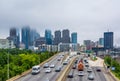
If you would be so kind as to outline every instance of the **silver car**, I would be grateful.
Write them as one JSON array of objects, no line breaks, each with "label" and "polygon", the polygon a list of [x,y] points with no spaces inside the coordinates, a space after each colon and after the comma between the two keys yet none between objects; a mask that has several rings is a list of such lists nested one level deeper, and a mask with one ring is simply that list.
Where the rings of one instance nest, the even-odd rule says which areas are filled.
[{"label": "silver car", "polygon": [[94,80],[94,76],[93,73],[90,73],[88,76],[89,81],[90,80]]}]

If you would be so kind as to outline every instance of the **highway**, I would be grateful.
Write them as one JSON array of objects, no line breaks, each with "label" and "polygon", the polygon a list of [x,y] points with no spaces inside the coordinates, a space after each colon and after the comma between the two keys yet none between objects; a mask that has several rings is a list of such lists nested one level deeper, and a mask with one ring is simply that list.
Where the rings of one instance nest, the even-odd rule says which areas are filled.
[{"label": "highway", "polygon": [[62,61],[63,57],[62,56],[61,61],[58,61],[58,57],[59,59],[60,55],[63,55],[65,53],[61,53],[59,54],[54,58],[48,62],[49,65],[52,64],[56,65],[54,66],[56,67],[61,65],[62,67],[61,71],[59,72],[55,72],[55,68],[51,68],[52,70],[52,72],[50,73],[45,73],[45,70],[48,68],[43,68],[43,66],[41,66],[41,69],[39,74],[33,75],[30,73],[29,74],[25,76],[20,78],[17,80],[15,81],[56,81],[56,80],[60,73],[60,72],[66,67],[62,65]]},{"label": "highway", "polygon": [[[76,69],[74,69],[72,68],[73,66],[71,67],[71,69],[68,75],[70,74],[73,74],[73,78],[70,78],[68,76],[66,76],[66,81],[115,81],[113,78],[113,77],[109,76],[109,73],[108,74],[104,67],[99,66],[100,61],[99,63],[97,62],[98,64],[96,64],[96,66],[93,64],[94,66],[92,66],[92,63],[89,63],[90,62],[91,62],[90,59],[88,59],[89,61],[88,62],[89,63],[89,69],[91,67],[92,72],[89,72],[87,71],[88,70],[88,67],[86,67],[84,66],[84,71],[82,71],[84,75],[83,76],[78,76],[79,73],[81,72],[77,70],[77,66]],[[94,76],[94,80],[90,80],[88,79],[88,76],[90,73],[92,73],[92,75]],[[97,71],[97,68],[101,69],[101,71],[99,72]],[[82,56],[79,57],[79,59],[83,58]],[[84,65],[86,64],[83,62]],[[79,62],[79,61],[78,61]],[[98,66],[97,66],[98,65]]]},{"label": "highway", "polygon": [[[69,74],[73,73],[71,74],[73,74],[73,78],[68,78],[68,76],[66,76],[66,80],[64,81],[116,81],[113,79],[114,78],[110,76],[108,72],[107,74],[107,72],[103,66],[104,65],[100,62],[104,62],[99,59],[97,61],[93,62],[89,59],[91,58],[87,58],[89,66],[90,67],[92,71],[91,73],[93,74],[94,78],[94,80],[89,80],[88,77],[90,73],[89,71],[88,73],[88,67],[85,66],[85,62],[83,62],[84,66],[83,76],[78,76],[79,72],[80,73],[77,69],[77,68],[76,66],[76,69],[74,69],[72,68],[75,63],[73,62],[74,63],[70,69],[69,67],[70,71]],[[51,68],[52,70],[52,72],[50,73],[45,73],[46,68],[43,68],[43,66],[39,66],[41,67],[41,70],[39,74],[33,75],[30,73],[25,76],[22,77],[16,80],[17,81],[56,81],[62,73],[67,66],[68,65],[63,65],[63,61],[62,63],[63,58],[65,58],[66,55],[64,55],[63,57],[62,56],[60,61],[58,61],[58,59],[59,57],[64,54],[66,54],[68,53],[61,53],[59,54],[53,58],[53,59],[48,62],[49,66],[50,64],[54,64],[56,66],[54,67],[61,66],[62,66],[62,68],[60,72],[55,72],[55,68]],[[80,60],[84,58],[84,55],[78,55],[78,61],[76,65],[77,66],[77,65]],[[99,68],[102,70],[100,72],[96,71],[98,67]],[[68,61],[70,62],[72,57],[66,56],[70,58],[69,59]]]}]

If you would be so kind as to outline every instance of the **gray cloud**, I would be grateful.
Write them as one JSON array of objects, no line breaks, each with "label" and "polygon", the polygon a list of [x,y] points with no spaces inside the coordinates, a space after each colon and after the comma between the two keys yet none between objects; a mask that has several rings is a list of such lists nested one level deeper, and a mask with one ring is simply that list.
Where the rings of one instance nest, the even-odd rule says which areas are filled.
[{"label": "gray cloud", "polygon": [[41,34],[43,34],[45,29],[52,29],[53,31],[59,29],[61,30],[65,28],[69,28],[73,33],[74,31],[78,32],[78,41],[81,42],[85,39],[97,40],[98,38],[103,36],[103,32],[107,31],[108,29],[111,31],[115,32],[115,42],[118,43],[120,37],[119,34],[120,26],[120,15],[119,17],[120,12],[120,8],[119,3],[120,5],[120,0],[0,0],[0,27],[2,28],[0,31],[0,37],[7,36],[8,36],[8,33],[3,33],[5,32],[9,32],[9,28],[13,26],[20,27],[24,26],[25,25],[29,25],[32,27],[37,29],[40,33]]}]

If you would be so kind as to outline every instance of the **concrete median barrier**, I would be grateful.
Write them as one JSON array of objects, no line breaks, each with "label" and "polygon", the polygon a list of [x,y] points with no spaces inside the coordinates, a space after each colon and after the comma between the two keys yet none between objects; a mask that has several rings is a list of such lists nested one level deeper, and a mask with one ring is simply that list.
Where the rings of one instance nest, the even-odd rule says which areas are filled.
[{"label": "concrete median barrier", "polygon": [[63,69],[56,81],[66,81],[67,76],[70,71],[70,70],[72,67],[73,63],[77,57],[78,56],[72,58],[70,63],[66,66],[64,70]]}]

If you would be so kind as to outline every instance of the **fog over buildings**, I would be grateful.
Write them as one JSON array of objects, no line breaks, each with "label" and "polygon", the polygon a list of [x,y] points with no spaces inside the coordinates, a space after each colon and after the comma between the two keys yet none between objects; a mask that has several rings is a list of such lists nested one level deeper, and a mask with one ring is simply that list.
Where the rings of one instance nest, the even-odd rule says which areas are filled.
[{"label": "fog over buildings", "polygon": [[78,34],[78,41],[79,43],[83,43],[83,40],[85,40],[89,39],[95,41],[99,39],[101,37],[103,37],[103,33],[109,30],[110,31],[114,32],[114,40],[115,44],[113,45],[119,45],[120,47],[120,14],[120,0],[0,0],[0,38],[6,38],[9,34],[9,29],[12,27],[16,27],[21,28],[24,26],[28,25],[32,28],[36,29],[40,34],[40,35],[44,36],[44,33],[45,29],[51,29],[53,34],[55,30],[59,30],[68,29],[72,32],[77,32]]}]

